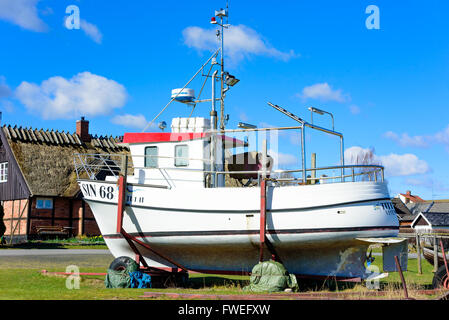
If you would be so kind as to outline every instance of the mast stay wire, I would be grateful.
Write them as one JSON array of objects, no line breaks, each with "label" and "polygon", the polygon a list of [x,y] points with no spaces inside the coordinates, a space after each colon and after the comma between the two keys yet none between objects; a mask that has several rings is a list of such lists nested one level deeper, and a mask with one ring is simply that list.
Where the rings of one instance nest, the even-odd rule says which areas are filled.
[{"label": "mast stay wire", "polygon": [[145,132],[154,122],[165,110],[178,96],[189,84],[203,69],[209,62],[212,58],[216,56],[221,50],[221,48],[218,48],[213,54],[201,67],[195,74],[184,86],[167,104],[158,114],[152,121],[150,121],[142,131],[143,132]]},{"label": "mast stay wire", "polygon": [[[197,100],[199,100],[201,96],[203,89],[206,83],[211,71],[213,67],[213,63],[210,67],[205,79],[198,95]],[[189,122],[188,122],[192,115],[197,104],[197,102],[193,105],[192,110],[187,120],[187,126]]]}]

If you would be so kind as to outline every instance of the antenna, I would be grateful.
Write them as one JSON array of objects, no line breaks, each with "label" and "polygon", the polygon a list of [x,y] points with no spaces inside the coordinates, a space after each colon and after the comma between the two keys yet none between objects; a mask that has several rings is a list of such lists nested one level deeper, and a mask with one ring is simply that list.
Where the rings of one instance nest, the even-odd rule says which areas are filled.
[{"label": "antenna", "polygon": [[227,12],[226,20],[226,24],[229,25],[229,0],[226,0],[226,14]]}]

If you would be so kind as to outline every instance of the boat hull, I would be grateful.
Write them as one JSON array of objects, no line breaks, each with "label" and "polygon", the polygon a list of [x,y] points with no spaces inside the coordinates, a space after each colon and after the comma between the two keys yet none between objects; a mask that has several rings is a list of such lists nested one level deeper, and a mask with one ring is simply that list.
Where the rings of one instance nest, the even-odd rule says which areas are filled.
[{"label": "boat hull", "polygon": [[[260,188],[225,188],[192,190],[178,189],[164,189],[132,185],[127,185],[127,204],[123,220],[123,228],[129,234],[148,244],[158,252],[190,270],[203,272],[232,273],[248,273],[259,260],[260,218]],[[365,277],[366,244],[356,238],[397,236],[398,226],[397,215],[380,204],[390,201],[384,183],[364,182],[315,186],[269,187],[267,193],[266,237],[273,245],[288,271],[293,274],[350,277]],[[86,200],[91,208],[108,247],[114,256],[128,256],[134,258],[135,254],[121,234],[117,233],[117,189],[106,182],[82,181],[81,186]],[[137,245],[148,265],[159,268],[171,268],[175,266],[141,246]],[[100,197],[100,188],[111,191],[111,196]],[[264,257],[269,259],[272,255],[266,249]]]}]

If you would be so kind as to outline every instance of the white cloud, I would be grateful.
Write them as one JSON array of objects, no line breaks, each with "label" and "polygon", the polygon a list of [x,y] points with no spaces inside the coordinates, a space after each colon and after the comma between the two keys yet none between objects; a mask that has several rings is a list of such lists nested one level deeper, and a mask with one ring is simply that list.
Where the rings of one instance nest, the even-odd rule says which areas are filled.
[{"label": "white cloud", "polygon": [[141,114],[135,115],[129,114],[125,114],[123,115],[118,115],[112,118],[111,121],[112,123],[120,125],[127,127],[138,128],[136,129],[141,129],[145,128],[149,121]]},{"label": "white cloud", "polygon": [[439,132],[434,135],[434,140],[437,142],[444,144],[448,147],[449,147],[449,124],[446,128]]},{"label": "white cloud", "polygon": [[103,35],[102,34],[99,30],[97,26],[88,22],[85,20],[81,19],[80,22],[80,27],[85,33],[88,36],[94,41],[99,44],[101,44]]},{"label": "white cloud", "polygon": [[37,4],[40,0],[0,0],[0,19],[4,20],[19,26],[25,29],[37,32],[42,32],[47,30],[47,25],[39,18],[38,13]]},{"label": "white cloud", "polygon": [[[271,46],[261,35],[251,28],[244,25],[231,26],[225,32],[224,51],[231,64],[235,64],[243,59],[248,58],[254,55],[259,55],[271,57],[285,61],[297,56],[291,49],[289,52],[283,52]],[[200,50],[214,51],[219,45],[216,35],[216,29],[205,29],[195,26],[184,28],[183,32],[184,42],[187,46]]]},{"label": "white cloud", "polygon": [[449,190],[449,188],[439,181],[431,177],[427,176],[420,178],[409,178],[405,180],[405,183],[409,185],[423,187],[439,192],[445,192]]},{"label": "white cloud", "polygon": [[9,97],[10,96],[12,92],[10,88],[9,87],[6,82],[6,78],[4,76],[0,76],[0,99]]},{"label": "white cloud", "polygon": [[345,164],[379,164],[384,166],[385,170],[385,175],[389,177],[414,175],[419,174],[424,174],[432,171],[426,161],[420,159],[415,155],[410,153],[401,155],[397,154],[392,154],[380,156],[376,155],[372,149],[366,149],[356,146],[344,150]]},{"label": "white cloud", "polygon": [[385,168],[385,174],[388,176],[405,176],[418,174],[422,174],[430,172],[430,168],[426,161],[418,159],[417,155],[411,154],[405,154],[401,155],[395,154],[391,154],[386,156],[381,156],[379,157],[381,161]]},{"label": "white cloud", "polygon": [[360,108],[356,105],[352,104],[354,105],[350,105],[349,108],[351,113],[355,115],[355,114],[359,114],[361,112]]},{"label": "white cloud", "polygon": [[383,136],[388,139],[390,139],[398,143],[400,146],[405,147],[416,147],[425,148],[429,146],[429,138],[424,136],[410,136],[406,133],[399,135],[391,131],[387,131]]},{"label": "white cloud", "polygon": [[0,110],[3,110],[9,113],[15,112],[14,111],[14,104],[9,100],[3,99],[5,100],[0,100]]},{"label": "white cloud", "polygon": [[0,76],[0,111],[5,111],[10,113],[14,111],[14,106],[12,102],[8,99],[12,96],[12,91],[6,82],[6,78],[4,76]]},{"label": "white cloud", "polygon": [[58,76],[52,77],[44,81],[39,85],[23,81],[15,91],[15,95],[24,106],[30,111],[38,113],[45,119],[72,118],[76,118],[82,115],[88,116],[92,116],[108,114],[115,108],[120,108],[126,103],[127,95],[125,87],[117,82],[89,72],[82,72],[69,79]]},{"label": "white cloud", "polygon": [[397,134],[397,133],[390,131],[386,132],[383,137],[390,139],[394,141],[403,147],[415,147],[426,148],[433,144],[440,144],[445,145],[449,153],[449,124],[447,127],[440,131],[434,134],[429,135],[415,136],[409,136],[408,133]]},{"label": "white cloud", "polygon": [[334,101],[342,103],[345,102],[350,101],[350,96],[347,94],[343,94],[341,89],[336,90],[332,89],[328,83],[318,83],[313,85],[304,87],[302,91],[302,94],[298,94],[298,96],[305,100],[312,99],[323,101]]}]

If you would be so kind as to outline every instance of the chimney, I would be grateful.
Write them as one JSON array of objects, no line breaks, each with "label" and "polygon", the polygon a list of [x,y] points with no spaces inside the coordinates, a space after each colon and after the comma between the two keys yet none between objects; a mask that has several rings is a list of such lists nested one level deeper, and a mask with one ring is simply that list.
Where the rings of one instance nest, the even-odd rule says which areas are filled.
[{"label": "chimney", "polygon": [[409,198],[411,195],[411,191],[409,190],[406,191],[405,204],[411,203],[410,202],[410,198]]},{"label": "chimney", "polygon": [[90,142],[91,140],[91,138],[89,132],[89,121],[85,120],[85,117],[81,117],[81,120],[77,120],[76,123],[76,133],[79,137],[82,142]]}]

